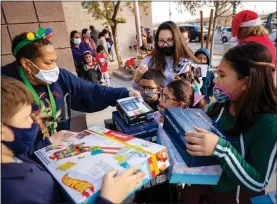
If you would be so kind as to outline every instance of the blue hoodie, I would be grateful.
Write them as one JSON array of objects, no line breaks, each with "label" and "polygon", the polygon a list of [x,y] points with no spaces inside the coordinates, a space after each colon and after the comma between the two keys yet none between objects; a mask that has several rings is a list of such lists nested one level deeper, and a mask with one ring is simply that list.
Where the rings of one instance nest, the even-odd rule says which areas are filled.
[{"label": "blue hoodie", "polygon": [[[100,111],[110,106],[115,106],[118,99],[129,97],[129,91],[125,88],[114,88],[110,87],[102,86],[97,83],[93,83],[77,77],[70,72],[64,69],[60,68],[60,72],[59,76],[58,81],[50,85],[50,88],[53,94],[56,103],[57,113],[60,112],[60,118],[66,118],[66,111],[68,114],[69,119],[58,123],[57,131],[64,130],[70,130],[71,109],[78,111],[90,113]],[[19,74],[18,64],[15,60],[15,62],[9,64],[1,67],[1,74],[10,77],[23,81]],[[44,103],[46,108],[50,108],[47,87],[43,85],[39,86],[33,86],[36,92]],[[42,135],[43,134],[39,133],[35,145],[34,150],[40,149],[46,145],[47,141],[42,139]],[[39,107],[34,103],[32,107],[33,111],[38,110]],[[68,96],[66,98],[66,105],[64,101],[64,97],[68,92]]]},{"label": "blue hoodie", "polygon": [[[209,97],[213,96],[213,88],[214,84],[213,81],[215,78],[215,74],[211,71],[208,70],[206,77],[204,77],[202,78],[203,82],[203,84],[200,90],[203,95],[204,95],[206,100],[209,104],[210,101],[210,99]],[[194,55],[197,57],[198,54],[202,54],[206,55],[207,59],[207,64],[210,65],[210,54],[208,50],[205,48],[201,48],[197,50]],[[208,67],[211,68],[210,66]]]}]

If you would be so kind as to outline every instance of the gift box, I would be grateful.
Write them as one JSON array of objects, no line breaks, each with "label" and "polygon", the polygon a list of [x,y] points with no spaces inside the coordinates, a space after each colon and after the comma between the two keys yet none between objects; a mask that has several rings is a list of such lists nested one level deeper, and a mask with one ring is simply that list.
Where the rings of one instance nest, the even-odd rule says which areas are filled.
[{"label": "gift box", "polygon": [[186,163],[188,167],[207,166],[212,165],[216,165],[220,163],[215,157],[211,156],[191,156],[186,150],[185,143],[186,145],[185,136],[185,132],[196,132],[195,127],[198,127],[204,129],[213,133],[224,139],[225,139],[231,142],[238,142],[236,138],[226,137],[223,135],[211,118],[209,118],[205,112],[200,109],[188,109],[171,108],[165,110],[164,120],[164,124],[163,128],[182,157]]},{"label": "gift box", "polygon": [[46,167],[67,193],[74,203],[93,203],[99,195],[104,175],[112,169],[118,169],[120,173],[126,169],[136,165],[141,165],[140,171],[146,172],[146,176],[142,183],[142,186],[158,175],[160,171],[164,171],[169,165],[166,148],[164,146],[153,143],[127,135],[110,130],[102,127],[95,126],[68,138],[59,144],[46,147],[35,152],[36,155]]},{"label": "gift box", "polygon": [[220,165],[203,166],[195,167],[188,167],[188,166],[175,147],[171,140],[161,126],[157,134],[158,136],[158,143],[162,145],[167,146],[166,147],[168,151],[170,166],[167,170],[167,174],[169,182],[170,183],[180,183],[191,184],[212,185],[217,185],[222,173],[222,169],[221,169]]},{"label": "gift box", "polygon": [[158,128],[158,124],[153,120],[148,122],[146,122],[136,125],[132,126],[128,126],[117,111],[114,111],[112,114],[113,123],[115,124],[116,128],[117,131],[133,136],[139,138],[152,142],[156,142],[157,140],[157,136],[156,136]]},{"label": "gift box", "polygon": [[133,97],[130,97],[126,98],[117,100],[116,107],[117,110],[125,122],[130,126],[136,125],[144,122],[153,120],[153,114],[154,110],[141,98]]},{"label": "gift box", "polygon": [[262,196],[258,196],[253,198],[251,198],[251,203],[254,204],[276,204],[277,202],[276,203],[277,198],[276,191],[271,191],[273,192],[269,192],[268,194]]}]

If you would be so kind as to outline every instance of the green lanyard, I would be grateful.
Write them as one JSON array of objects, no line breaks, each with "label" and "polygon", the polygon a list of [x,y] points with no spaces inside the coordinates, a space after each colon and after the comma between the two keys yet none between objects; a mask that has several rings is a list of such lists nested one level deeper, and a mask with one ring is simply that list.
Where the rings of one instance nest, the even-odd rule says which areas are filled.
[{"label": "green lanyard", "polygon": [[[31,92],[34,98],[35,103],[41,108],[42,108],[42,103],[43,103],[40,99],[38,95],[31,84],[26,77],[24,72],[22,68],[23,67],[19,67],[20,75],[23,80],[24,83]],[[47,87],[47,88],[50,101],[52,111],[52,115],[56,120],[56,105],[55,100],[52,93],[50,88],[48,84]],[[52,135],[54,132],[54,125],[53,123],[50,127]],[[45,113],[47,114],[47,112],[45,109],[44,112]]]}]

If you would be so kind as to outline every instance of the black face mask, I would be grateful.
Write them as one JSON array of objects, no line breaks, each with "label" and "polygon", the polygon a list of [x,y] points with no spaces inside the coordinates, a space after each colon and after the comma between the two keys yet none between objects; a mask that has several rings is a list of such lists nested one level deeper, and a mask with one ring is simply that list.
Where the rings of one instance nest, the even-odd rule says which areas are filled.
[{"label": "black face mask", "polygon": [[159,48],[163,54],[167,56],[171,56],[174,52],[175,48],[175,46],[167,47],[168,46],[161,48]]}]

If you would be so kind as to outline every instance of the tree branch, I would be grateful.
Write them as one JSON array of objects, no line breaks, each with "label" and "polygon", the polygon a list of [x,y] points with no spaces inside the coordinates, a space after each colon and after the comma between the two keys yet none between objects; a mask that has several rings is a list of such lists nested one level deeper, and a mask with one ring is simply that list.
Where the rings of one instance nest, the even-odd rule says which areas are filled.
[{"label": "tree branch", "polygon": [[119,10],[120,2],[121,1],[117,1],[117,3],[114,9],[114,12],[112,18],[113,21],[116,21],[116,17]]},{"label": "tree branch", "polygon": [[225,10],[218,14],[218,16],[220,16],[228,11],[232,8],[232,3],[229,8]]}]

